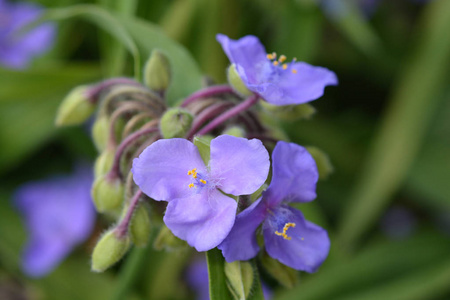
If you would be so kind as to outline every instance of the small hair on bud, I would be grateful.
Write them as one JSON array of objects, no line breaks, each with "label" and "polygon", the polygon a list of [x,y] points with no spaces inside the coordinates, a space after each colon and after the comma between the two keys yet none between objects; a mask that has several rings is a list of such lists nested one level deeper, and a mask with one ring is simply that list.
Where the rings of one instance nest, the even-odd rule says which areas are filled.
[{"label": "small hair on bud", "polygon": [[123,203],[124,197],[124,185],[119,178],[110,179],[107,174],[96,179],[93,185],[91,193],[96,208],[98,212],[102,213],[107,212],[113,212],[119,209]]},{"label": "small hair on bud", "polygon": [[92,271],[97,272],[102,272],[104,271],[116,263],[125,255],[129,248],[130,244],[130,240],[128,236],[119,237],[114,229],[106,232],[100,239],[96,245],[93,252],[92,257],[91,267]]}]

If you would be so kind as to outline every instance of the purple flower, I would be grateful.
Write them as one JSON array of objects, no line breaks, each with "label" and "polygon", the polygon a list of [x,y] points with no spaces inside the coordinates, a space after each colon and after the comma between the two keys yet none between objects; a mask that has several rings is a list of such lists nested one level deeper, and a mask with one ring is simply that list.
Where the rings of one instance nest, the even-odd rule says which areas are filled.
[{"label": "purple flower", "polygon": [[238,260],[247,260],[255,256],[260,251],[256,238],[256,231],[261,223],[267,253],[284,264],[295,269],[310,272],[315,272],[328,255],[330,244],[327,232],[320,227],[304,219],[303,214],[298,210],[286,205],[290,202],[308,202],[314,200],[316,196],[315,188],[318,177],[317,167],[311,155],[302,147],[293,143],[278,142],[272,154],[272,182],[261,198],[256,201],[237,216],[235,224],[229,235],[218,247],[222,252],[227,262]]},{"label": "purple flower", "polygon": [[58,177],[45,180],[27,183],[18,189],[14,198],[16,205],[24,217],[29,238],[23,254],[22,267],[25,273],[34,277],[42,276],[53,270],[68,254],[74,247],[84,241],[91,233],[95,219],[95,211],[91,201],[90,192],[92,181],[92,172],[90,168],[84,167],[77,170],[75,174],[68,177]]},{"label": "purple flower", "polygon": [[39,55],[46,51],[51,45],[55,36],[55,28],[53,24],[43,24],[22,35],[21,36],[20,30],[30,23],[40,17],[42,10],[39,6],[29,3],[9,3],[4,0],[0,0],[0,64],[11,68],[22,69],[27,67],[33,56]]},{"label": "purple flower", "polygon": [[160,140],[147,147],[139,157],[134,159],[132,170],[135,182],[145,194],[157,201],[164,200],[169,202],[164,217],[164,222],[176,236],[186,241],[198,251],[205,251],[216,247],[228,234],[234,223],[237,205],[235,200],[223,193],[238,196],[252,194],[265,182],[269,169],[269,155],[260,141],[255,139],[249,140],[226,135],[222,135],[211,141],[209,167],[205,165],[196,146],[187,140],[183,139],[176,139]]},{"label": "purple flower", "polygon": [[286,57],[282,54],[277,61],[276,53],[266,54],[266,50],[257,37],[249,35],[237,40],[233,40],[219,33],[216,37],[229,59],[236,67],[236,69],[243,82],[249,90],[259,95],[268,102],[275,105],[281,105],[300,104],[314,100],[323,95],[325,86],[330,85],[337,85],[337,77],[333,72],[325,68],[312,66],[304,62],[296,62],[295,60],[289,63],[285,63]]}]

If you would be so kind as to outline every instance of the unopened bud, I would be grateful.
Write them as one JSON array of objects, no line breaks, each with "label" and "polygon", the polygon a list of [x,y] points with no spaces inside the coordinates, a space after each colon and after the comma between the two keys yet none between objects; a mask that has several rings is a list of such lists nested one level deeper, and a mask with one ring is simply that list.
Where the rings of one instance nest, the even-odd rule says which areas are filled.
[{"label": "unopened bud", "polygon": [[307,103],[305,104],[293,105],[289,105],[279,106],[270,104],[262,100],[261,105],[265,111],[269,113],[270,115],[275,117],[278,119],[286,121],[293,121],[303,119],[309,119],[315,114],[316,110],[313,106]]},{"label": "unopened bud", "polygon": [[116,178],[112,179],[108,178],[108,175],[106,175],[96,179],[93,185],[92,190],[92,197],[97,210],[99,213],[115,211],[121,207],[124,197],[124,186],[120,179]]},{"label": "unopened bud", "polygon": [[151,89],[158,92],[163,92],[167,89],[170,84],[171,78],[171,72],[170,63],[166,55],[158,50],[153,50],[150,57],[147,62],[144,69],[144,81],[147,86]]},{"label": "unopened bud", "polygon": [[262,256],[261,262],[264,269],[275,279],[282,285],[288,288],[294,287],[298,282],[298,272],[295,270],[281,263],[277,260],[272,258],[266,252]]},{"label": "unopened bud", "polygon": [[243,96],[249,96],[253,94],[245,85],[237,71],[236,66],[237,65],[234,64],[230,65],[227,71],[227,73],[228,81],[232,88],[238,93]]},{"label": "unopened bud", "polygon": [[319,175],[319,179],[322,180],[327,179],[329,175],[333,172],[334,169],[332,165],[328,155],[320,149],[316,147],[312,146],[308,146],[307,148],[306,146],[307,151],[311,154],[316,163]]},{"label": "unopened bud", "polygon": [[144,204],[145,203],[140,203],[133,215],[130,226],[130,232],[131,238],[134,244],[139,247],[143,247],[147,245],[149,241],[151,232],[151,226],[150,219],[148,214],[147,209]]},{"label": "unopened bud", "polygon": [[102,176],[107,174],[110,171],[113,164],[115,155],[115,151],[114,147],[110,148],[106,148],[97,158],[94,165],[94,172],[95,178],[98,178]]},{"label": "unopened bud", "polygon": [[107,143],[108,143],[109,131],[110,122],[108,117],[105,115],[100,115],[96,120],[92,128],[92,137],[95,145],[97,149],[101,152],[106,149]]},{"label": "unopened bud", "polygon": [[154,241],[153,247],[157,250],[163,250],[174,251],[172,250],[183,248],[187,246],[186,242],[185,242],[174,235],[173,234],[170,230],[170,229],[163,225],[160,230],[160,231],[158,235]]},{"label": "unopened bud", "polygon": [[95,247],[92,256],[92,270],[96,272],[102,272],[117,262],[125,255],[129,248],[130,241],[128,236],[118,237],[115,230],[110,230],[103,235],[98,242]]},{"label": "unopened bud", "polygon": [[242,128],[237,126],[233,126],[228,128],[221,134],[228,135],[229,135],[237,137],[245,137],[245,130]]},{"label": "unopened bud", "polygon": [[228,288],[235,299],[247,299],[253,285],[254,279],[254,272],[252,267],[249,262],[241,261],[237,261],[230,263],[225,263],[224,271],[226,276],[227,284]]},{"label": "unopened bud", "polygon": [[87,86],[79,86],[72,90],[64,99],[60,105],[58,110],[57,115],[55,122],[56,126],[63,126],[78,125],[84,122],[91,116],[94,111],[96,106],[86,97]]},{"label": "unopened bud", "polygon": [[160,129],[162,134],[164,138],[168,139],[173,138],[179,138],[184,137],[190,128],[193,120],[192,114],[185,110],[181,108],[171,108],[165,112],[161,119],[160,124]]}]

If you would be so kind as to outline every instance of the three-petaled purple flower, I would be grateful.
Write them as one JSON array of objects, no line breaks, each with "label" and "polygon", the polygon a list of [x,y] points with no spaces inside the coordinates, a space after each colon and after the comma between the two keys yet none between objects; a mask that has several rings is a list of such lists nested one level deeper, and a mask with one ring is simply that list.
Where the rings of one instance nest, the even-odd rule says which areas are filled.
[{"label": "three-petaled purple flower", "polygon": [[266,251],[272,257],[284,264],[295,269],[310,272],[315,272],[328,255],[330,243],[326,230],[304,219],[303,214],[298,210],[286,205],[290,202],[308,202],[314,200],[316,196],[315,188],[318,177],[318,171],[314,160],[304,147],[294,144],[279,141],[272,154],[272,182],[261,198],[256,201],[237,216],[235,224],[229,235],[218,247],[222,252],[227,262],[238,260],[247,260],[255,256],[260,251],[256,238],[256,232],[261,222]]},{"label": "three-petaled purple flower", "polygon": [[267,177],[270,165],[268,153],[260,141],[255,139],[249,140],[226,135],[222,135],[212,140],[210,146],[210,159],[208,168],[204,163],[196,146],[188,140],[182,139],[176,139],[160,140],[147,147],[138,158],[134,159],[132,171],[135,182],[145,194],[157,201],[169,201],[164,218],[164,222],[176,236],[186,241],[198,251],[206,251],[215,247],[223,241],[233,226],[235,219],[237,204],[235,200],[224,193],[236,196],[252,194],[263,184]]},{"label": "three-petaled purple flower", "polygon": [[20,32],[25,26],[39,18],[43,10],[37,5],[29,3],[9,3],[4,0],[0,0],[0,64],[12,68],[21,69],[27,67],[33,56],[41,54],[47,50],[51,45],[55,36],[55,28],[53,24],[46,23],[39,26],[22,35]]},{"label": "three-petaled purple flower", "polygon": [[18,189],[14,198],[16,205],[25,218],[26,227],[29,234],[29,238],[23,254],[22,265],[24,272],[33,277],[43,276],[53,270],[69,253],[75,246],[86,240],[92,231],[95,220],[95,211],[91,200],[90,193],[92,182],[92,169],[85,167],[80,167],[74,174],[68,177],[58,177],[45,180],[27,183]]},{"label": "three-petaled purple flower", "polygon": [[302,104],[317,99],[323,95],[325,86],[330,85],[336,85],[338,82],[335,73],[325,68],[313,66],[306,63],[293,61],[286,64],[286,58],[283,54],[278,59],[275,53],[267,54],[265,49],[257,37],[249,35],[237,40],[233,40],[222,34],[218,34],[217,39],[228,57],[232,64],[235,64],[237,71],[243,82],[249,90],[259,95],[268,102],[275,105],[281,105]]}]

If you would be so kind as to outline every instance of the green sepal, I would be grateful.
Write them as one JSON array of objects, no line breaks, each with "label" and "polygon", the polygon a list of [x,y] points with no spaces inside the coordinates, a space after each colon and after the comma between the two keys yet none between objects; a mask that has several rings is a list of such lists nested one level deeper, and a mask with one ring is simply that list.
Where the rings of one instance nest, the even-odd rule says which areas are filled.
[{"label": "green sepal", "polygon": [[263,268],[275,279],[282,285],[288,288],[292,288],[297,284],[299,280],[297,271],[281,263],[277,260],[270,257],[264,250],[260,260]]},{"label": "green sepal", "polygon": [[221,134],[228,135],[238,137],[245,137],[246,135],[246,133],[244,129],[238,126],[233,126],[228,128]]},{"label": "green sepal", "polygon": [[212,140],[214,137],[209,135],[205,135],[203,136],[198,136],[194,137],[193,141],[194,145],[198,148],[200,154],[206,166],[207,165],[208,165],[210,158],[210,144]]},{"label": "green sepal", "polygon": [[124,186],[120,179],[109,179],[107,174],[96,179],[93,185],[91,193],[96,208],[98,212],[102,213],[107,212],[114,212],[118,210],[123,203],[124,195]]},{"label": "green sepal", "polygon": [[226,277],[227,286],[229,290],[236,300],[244,300],[248,298],[254,282],[254,272],[252,266],[249,262],[241,261],[235,261],[231,263],[225,263],[224,269]]},{"label": "green sepal", "polygon": [[176,138],[180,138],[184,137],[189,130],[191,126],[192,122],[194,118],[192,114],[183,108],[176,107],[168,110],[164,113],[160,121],[160,129],[162,134],[165,139]]},{"label": "green sepal", "polygon": [[171,81],[172,72],[171,71],[170,63],[166,55],[159,50],[155,49],[152,52],[144,67],[144,83],[151,89],[158,92],[162,92],[166,90],[169,86]]},{"label": "green sepal", "polygon": [[109,134],[110,121],[107,115],[102,115],[97,118],[92,127],[92,138],[95,145],[99,152],[101,152],[105,150],[107,145]]},{"label": "green sepal", "polygon": [[267,102],[261,101],[261,105],[266,112],[272,116],[280,120],[287,121],[294,121],[302,119],[309,119],[315,114],[316,110],[313,106],[308,103],[296,105],[289,105],[281,106],[273,105]]},{"label": "green sepal", "polygon": [[132,241],[136,246],[140,247],[144,247],[148,244],[150,237],[152,229],[151,223],[147,209],[145,203],[140,203],[138,207],[136,208],[131,221],[130,227],[130,231],[129,231]]},{"label": "green sepal", "polygon": [[253,94],[246,86],[239,75],[236,69],[236,65],[232,63],[227,70],[227,75],[228,81],[231,86],[236,92],[245,97],[249,96]]},{"label": "green sepal", "polygon": [[87,97],[86,94],[88,87],[86,86],[79,86],[72,90],[64,99],[60,105],[57,113],[55,122],[56,126],[65,126],[78,125],[86,121],[92,114],[95,111],[96,105],[91,102]]},{"label": "green sepal", "polygon": [[114,230],[110,230],[105,233],[100,239],[93,250],[91,266],[92,271],[97,272],[102,272],[117,262],[125,255],[129,248],[130,244],[130,240],[128,236],[122,237],[124,238],[119,238]]},{"label": "green sepal", "polygon": [[96,179],[107,174],[110,171],[114,161],[115,154],[115,150],[112,148],[107,148],[98,156],[95,162],[94,167],[94,175]]},{"label": "green sepal", "polygon": [[163,225],[154,241],[153,245],[154,249],[159,250],[163,250],[172,251],[183,248],[187,247],[187,246],[186,242],[185,242],[174,235],[167,226]]},{"label": "green sepal", "polygon": [[319,175],[319,180],[323,180],[327,179],[330,174],[334,171],[333,165],[332,165],[328,155],[325,152],[318,148],[313,146],[309,146],[305,147],[314,159],[316,163]]}]

